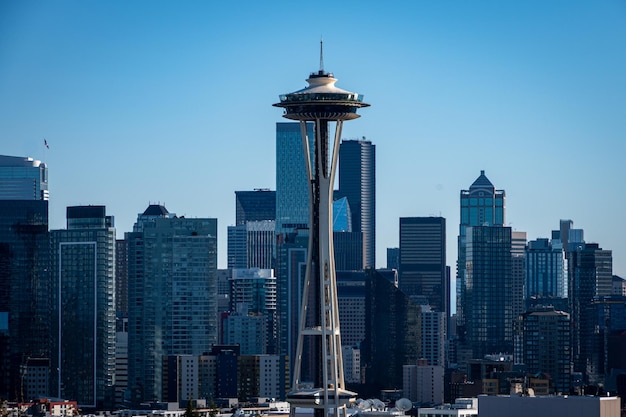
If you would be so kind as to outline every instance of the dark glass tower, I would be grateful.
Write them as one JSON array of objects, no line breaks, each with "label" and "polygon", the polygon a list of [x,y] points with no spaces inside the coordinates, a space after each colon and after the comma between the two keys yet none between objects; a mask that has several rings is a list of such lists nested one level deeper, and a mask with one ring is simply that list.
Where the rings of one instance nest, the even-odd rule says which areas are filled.
[{"label": "dark glass tower", "polygon": [[[300,123],[292,122],[276,123],[276,234],[289,233],[297,229],[307,229],[309,221],[308,190],[309,186],[306,174],[305,155],[301,137]],[[306,123],[306,134],[313,138],[313,123]],[[309,154],[314,155],[312,147],[309,147]]]},{"label": "dark glass tower", "polygon": [[[301,90],[280,96],[280,102],[274,105],[284,109],[284,118],[299,121],[302,139],[310,205],[309,216],[309,246],[302,306],[300,312],[299,332],[292,390],[288,395],[292,417],[299,407],[313,408],[316,416],[340,415],[347,415],[346,405],[355,400],[356,394],[345,389],[341,351],[332,228],[333,187],[343,121],[358,118],[357,109],[368,106],[361,95],[335,87],[336,80],[332,74],[324,71],[321,64],[319,70],[307,79],[309,86]],[[306,355],[312,367],[303,369],[303,354],[307,349],[310,353]],[[309,136],[306,122],[313,122],[315,135]],[[329,143],[331,135],[335,139]]]},{"label": "dark glass tower", "polygon": [[240,225],[250,221],[275,220],[276,216],[276,191],[272,191],[267,189],[256,189],[252,191],[235,191],[236,201],[236,225]]},{"label": "dark glass tower", "polygon": [[340,145],[339,156],[339,196],[347,198],[352,214],[352,231],[363,232],[364,248],[364,261],[366,267],[375,268],[376,247],[375,243],[376,237],[376,175],[375,146],[369,140],[343,140]]},{"label": "dark glass tower", "polygon": [[56,388],[53,392],[59,398],[75,399],[80,406],[92,409],[108,409],[112,407],[115,366],[115,257],[116,233],[111,216],[106,216],[104,206],[77,206],[67,208],[67,229],[51,231],[51,270],[53,290],[50,295],[53,302],[52,339],[53,343],[52,362],[52,384]]},{"label": "dark glass tower", "polygon": [[133,399],[140,401],[160,401],[163,397],[163,355],[199,355],[210,350],[218,340],[217,311],[217,218],[192,218],[176,217],[161,206],[151,205],[139,216],[133,232],[125,234],[129,249],[129,346],[128,355],[129,359],[128,378],[129,386],[133,391]]},{"label": "dark glass tower", "polygon": [[400,219],[399,287],[404,293],[410,296],[423,296],[427,298],[429,304],[434,310],[445,313],[447,318],[449,307],[449,285],[447,277],[446,260],[446,234],[445,219],[441,217],[408,217]]},{"label": "dark glass tower", "polygon": [[460,221],[458,243],[457,284],[457,326],[459,326],[459,336],[463,338],[463,327],[465,323],[465,315],[464,306],[468,303],[464,301],[466,280],[466,229],[471,226],[504,226],[506,221],[506,203],[504,190],[497,190],[486,176],[484,170],[481,170],[480,176],[473,183],[468,190],[460,190]]},{"label": "dark glass tower", "polygon": [[463,297],[463,303],[465,316],[466,344],[472,350],[473,358],[483,358],[486,354],[506,352],[513,353],[513,304],[511,240],[511,228],[507,227],[472,226],[467,228],[465,254],[466,265],[465,272],[465,291]]},{"label": "dark glass tower", "polygon": [[50,286],[48,264],[48,190],[46,165],[30,158],[6,156],[0,156],[0,398],[22,401],[33,395],[49,393],[45,392],[28,392],[22,376],[31,361],[48,362],[50,353]]},{"label": "dark glass tower", "polygon": [[599,358],[602,349],[598,349],[597,336],[599,332],[597,308],[593,303],[594,299],[610,296],[612,292],[612,250],[604,250],[594,243],[580,243],[577,248],[569,253],[569,294],[570,312],[572,320],[572,356],[574,372],[582,372],[585,377],[586,383],[595,384],[602,382],[601,378],[605,374],[600,364],[605,358]]}]

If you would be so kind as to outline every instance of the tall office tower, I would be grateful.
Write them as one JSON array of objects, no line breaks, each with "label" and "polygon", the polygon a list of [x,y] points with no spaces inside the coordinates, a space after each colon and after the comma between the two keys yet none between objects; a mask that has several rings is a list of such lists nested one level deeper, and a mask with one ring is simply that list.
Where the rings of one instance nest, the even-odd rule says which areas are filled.
[{"label": "tall office tower", "polygon": [[536,300],[541,303],[541,299],[545,299],[547,303],[551,303],[551,299],[558,298],[563,299],[567,298],[567,265],[563,245],[560,239],[553,239],[541,238],[528,242],[526,253],[526,270],[525,297],[528,306],[531,300]]},{"label": "tall office tower", "polygon": [[113,389],[115,368],[115,254],[116,234],[112,216],[107,216],[105,206],[76,206],[67,208],[67,230],[51,230],[51,271],[53,290],[50,295],[53,302],[52,317],[52,383],[56,397],[76,400],[81,407],[103,410],[113,406],[114,393]]},{"label": "tall office tower", "polygon": [[364,267],[364,248],[363,233],[359,231],[353,231],[352,226],[352,218],[350,206],[346,197],[342,197],[333,201],[333,225],[332,223],[335,263],[336,270],[350,271],[357,270],[362,270]]},{"label": "tall office tower", "polygon": [[426,297],[429,305],[437,311],[445,313],[446,318],[449,313],[449,285],[447,281],[446,262],[446,232],[445,219],[441,217],[404,217],[399,219],[399,240],[400,244],[399,267],[399,288],[410,297],[421,296]]},{"label": "tall office tower", "polygon": [[524,303],[525,265],[525,256],[527,237],[526,232],[511,231],[511,279],[512,301],[512,319],[514,322],[519,315],[526,311]]},{"label": "tall office tower", "polygon": [[[333,187],[343,121],[358,118],[357,109],[368,106],[361,95],[337,88],[335,76],[324,71],[320,53],[320,70],[307,79],[309,86],[301,90],[280,96],[280,102],[274,105],[283,108],[285,118],[299,121],[302,138],[306,177],[309,187],[310,204],[309,219],[310,235],[305,284],[302,302],[295,368],[292,389],[288,396],[291,406],[289,414],[293,417],[299,407],[313,408],[316,417],[329,415],[332,411],[335,417],[341,413],[347,415],[346,405],[356,400],[356,394],[345,389],[343,371],[337,300],[332,228]],[[307,360],[312,366],[303,368],[302,357],[305,350],[309,351]],[[314,122],[313,136],[309,134],[307,122]],[[277,222],[284,228],[284,220],[277,217]],[[329,144],[332,129],[335,139]],[[309,152],[312,146],[313,156]]]},{"label": "tall office tower", "polygon": [[403,364],[416,364],[421,356],[421,307],[413,301],[377,270],[366,269],[366,297],[365,339],[361,346],[361,364],[367,370],[364,377],[365,381],[360,393],[363,398],[379,396],[381,390],[391,387],[401,387],[403,382]]},{"label": "tall office tower", "polygon": [[465,263],[465,290],[463,296],[463,305],[465,320],[466,341],[474,358],[483,358],[486,354],[513,352],[513,304],[511,256],[511,228],[507,227],[471,226],[466,228]]},{"label": "tall office tower", "polygon": [[49,197],[48,188],[48,177],[47,166],[40,161],[25,157],[17,157],[0,155],[0,200],[39,201],[48,201]]},{"label": "tall office tower", "polygon": [[481,173],[468,190],[460,190],[460,220],[458,242],[457,281],[457,325],[460,338],[463,339],[465,322],[464,300],[466,281],[465,271],[466,263],[466,228],[472,226],[504,226],[506,221],[506,199],[504,190],[497,190],[486,176],[483,169]]},{"label": "tall office tower", "polygon": [[277,279],[278,347],[278,354],[288,357],[290,361],[288,369],[294,369],[298,331],[300,305],[301,305],[308,253],[308,234],[306,230],[300,230],[292,233],[278,234],[277,239],[276,251],[277,255],[275,275]]},{"label": "tall office tower", "polygon": [[400,249],[398,248],[387,248],[387,269],[394,269],[399,270]]},{"label": "tall office tower", "polygon": [[594,332],[586,343],[592,355],[587,368],[596,372],[589,380],[595,380],[597,384],[602,383],[608,393],[617,391],[617,385],[616,376],[621,374],[622,383],[626,382],[626,375],[624,371],[626,363],[626,324],[626,296],[616,295],[595,297],[593,301],[595,327]]},{"label": "tall office tower", "polygon": [[541,372],[549,374],[554,381],[556,392],[565,394],[569,393],[571,372],[570,353],[570,317],[568,313],[561,311],[556,311],[552,306],[542,306],[525,313],[519,317],[520,322],[517,326],[521,343],[516,346],[515,356],[517,361],[526,365],[527,373],[534,374]]},{"label": "tall office tower", "polygon": [[36,394],[50,394],[47,390],[41,393],[28,391],[22,385],[23,370],[28,370],[29,358],[36,359],[49,358],[50,323],[49,298],[50,291],[48,273],[48,179],[47,166],[39,161],[23,157],[0,156],[0,397],[14,401],[24,401]]},{"label": "tall office tower", "polygon": [[162,399],[162,360],[164,355],[198,355],[208,351],[217,340],[217,220],[209,218],[178,218],[166,210],[164,206],[151,205],[138,218],[132,233],[125,234],[129,249],[129,384],[135,401],[153,401]]},{"label": "tall office tower", "polygon": [[123,239],[118,239],[116,242],[116,286],[115,284],[116,291],[116,295],[115,299],[116,303],[116,314],[118,318],[123,317],[128,317],[128,248],[127,241]]},{"label": "tall office tower", "polygon": [[597,353],[594,347],[594,336],[597,324],[595,308],[592,302],[595,297],[610,296],[612,291],[612,251],[601,249],[597,243],[585,243],[577,246],[576,250],[569,253],[569,292],[570,312],[572,320],[572,351],[574,372],[582,372],[588,383],[594,384],[598,383],[602,369],[597,369],[598,361],[593,359]]},{"label": "tall office tower", "polygon": [[376,235],[376,174],[375,145],[370,141],[364,140],[341,140],[339,152],[339,196],[347,197],[352,213],[352,231],[362,231],[365,249],[365,266],[375,268],[376,247],[375,243]]},{"label": "tall office tower", "polygon": [[576,249],[580,244],[584,243],[584,233],[583,229],[573,229],[573,220],[565,220],[561,219],[559,225],[559,230],[552,230],[552,240],[559,239],[562,243],[564,249],[566,253],[566,258],[568,258],[568,253],[576,250]]},{"label": "tall office tower", "polygon": [[274,267],[275,225],[275,220],[262,220],[260,221],[247,221],[246,223],[234,226],[228,226],[227,230],[228,236],[228,252],[227,256],[228,268],[255,268],[268,269]]},{"label": "tall office tower", "polygon": [[276,191],[261,188],[250,191],[235,191],[236,201],[236,225],[244,224],[249,221],[276,220]]},{"label": "tall office tower", "polygon": [[[300,123],[290,122],[278,122],[276,126],[276,235],[291,232],[296,229],[307,229],[309,222],[309,184],[306,172],[306,159],[302,142]],[[313,123],[307,122],[306,127],[307,137],[314,137]],[[312,163],[314,153],[312,140],[309,149],[310,159]]]},{"label": "tall office tower", "polygon": [[341,326],[341,336],[342,346],[349,347],[360,346],[365,337],[366,297],[366,280],[365,271],[362,270],[358,271],[337,271],[337,289],[339,304],[339,314]]}]

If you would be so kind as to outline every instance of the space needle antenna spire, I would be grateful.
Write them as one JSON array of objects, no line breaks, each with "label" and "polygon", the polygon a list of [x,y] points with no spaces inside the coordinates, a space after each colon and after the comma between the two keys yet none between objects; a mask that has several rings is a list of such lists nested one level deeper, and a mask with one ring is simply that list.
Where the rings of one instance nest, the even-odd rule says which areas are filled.
[{"label": "space needle antenna spire", "polygon": [[323,52],[323,40],[324,39],[320,38],[320,64],[319,71],[321,75],[324,71]]},{"label": "space needle antenna spire", "polygon": [[[311,73],[308,79],[308,87],[294,92],[280,95],[280,102],[272,105],[283,109],[283,117],[299,122],[303,147],[305,167],[309,187],[309,240],[306,269],[302,292],[296,350],[289,355],[294,358],[292,388],[286,399],[290,404],[290,417],[295,417],[297,408],[313,408],[315,417],[347,417],[347,406],[355,402],[357,393],[347,390],[344,379],[333,241],[333,189],[343,122],[358,118],[357,110],[369,106],[360,94],[338,88],[333,74],[325,72],[323,66],[323,44],[320,39],[320,70],[316,73]],[[313,132],[307,127],[307,123],[313,125]]]}]

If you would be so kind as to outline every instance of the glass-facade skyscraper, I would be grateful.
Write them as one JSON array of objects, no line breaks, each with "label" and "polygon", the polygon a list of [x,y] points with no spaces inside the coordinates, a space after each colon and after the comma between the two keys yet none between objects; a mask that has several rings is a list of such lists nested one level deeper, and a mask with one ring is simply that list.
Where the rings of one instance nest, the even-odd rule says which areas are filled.
[{"label": "glass-facade skyscraper", "polygon": [[50,321],[48,253],[48,172],[45,164],[32,158],[8,156],[0,156],[0,398],[22,401],[33,395],[45,394],[49,392],[28,392],[28,385],[21,376],[30,362],[45,363],[49,360]]},{"label": "glass-facade skyscraper", "polygon": [[375,145],[370,141],[364,140],[341,140],[339,154],[339,191],[338,196],[347,198],[351,212],[352,230],[356,232],[362,232],[364,244],[364,262],[366,267],[374,268],[376,259],[376,160]]},{"label": "glass-facade skyscraper", "polygon": [[276,216],[276,191],[272,191],[267,189],[256,189],[252,191],[235,191],[236,201],[236,225],[240,225],[250,221],[275,220]]},{"label": "glass-facade skyscraper", "polygon": [[162,358],[168,355],[199,355],[210,350],[217,340],[217,220],[208,218],[179,218],[171,214],[162,206],[149,206],[144,213],[139,215],[133,233],[127,233],[129,270],[129,350],[128,383],[132,393],[134,402],[161,400],[163,395],[163,369]]},{"label": "glass-facade skyscraper", "polygon": [[435,310],[443,313],[447,316],[449,312],[449,287],[446,263],[446,226],[444,217],[404,217],[399,220],[400,235],[399,240],[400,245],[399,264],[399,288],[408,295],[412,297],[423,296],[428,300],[428,304]]},{"label": "glass-facade skyscraper", "polygon": [[[304,151],[299,122],[277,122],[276,127],[276,234],[290,232],[296,229],[308,229],[309,217],[309,188],[305,166]],[[308,136],[314,138],[313,123],[307,123]],[[311,150],[311,155],[315,154]]]},{"label": "glass-facade skyscraper", "polygon": [[463,302],[465,317],[465,340],[472,353],[474,358],[483,358],[486,354],[506,352],[513,353],[513,304],[511,240],[511,228],[499,226],[471,226],[466,228],[465,265],[465,290],[463,296]]},{"label": "glass-facade skyscraper", "polygon": [[115,366],[115,255],[116,235],[112,217],[106,215],[104,206],[78,206],[67,208],[67,230],[51,230],[51,264],[52,290],[50,294],[52,302],[52,327],[51,378],[52,386],[56,388],[53,392],[56,397],[76,400],[80,406],[95,409],[104,409],[112,407]]},{"label": "glass-facade skyscraper", "polygon": [[460,219],[458,243],[457,284],[457,325],[462,327],[465,323],[464,304],[465,285],[466,279],[465,275],[466,231],[467,227],[474,226],[504,226],[506,221],[506,199],[504,190],[497,190],[486,176],[484,170],[481,170],[480,176],[473,182],[468,190],[460,190]]}]

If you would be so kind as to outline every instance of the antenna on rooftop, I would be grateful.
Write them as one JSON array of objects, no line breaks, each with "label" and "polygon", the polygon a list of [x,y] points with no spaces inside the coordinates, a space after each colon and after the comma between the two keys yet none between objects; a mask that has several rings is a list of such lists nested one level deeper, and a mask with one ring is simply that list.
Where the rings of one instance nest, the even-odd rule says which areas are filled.
[{"label": "antenna on rooftop", "polygon": [[320,38],[320,66],[319,70],[320,74],[324,72],[323,53],[323,40],[324,39]]}]

